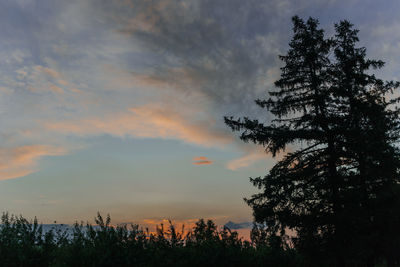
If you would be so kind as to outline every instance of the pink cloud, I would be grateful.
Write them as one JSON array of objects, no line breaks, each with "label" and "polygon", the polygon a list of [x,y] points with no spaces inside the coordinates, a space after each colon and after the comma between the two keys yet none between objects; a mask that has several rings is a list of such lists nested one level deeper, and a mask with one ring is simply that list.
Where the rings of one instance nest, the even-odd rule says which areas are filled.
[{"label": "pink cloud", "polygon": [[[185,116],[169,107],[158,107],[155,105],[145,105],[132,108],[124,112],[105,116],[102,118],[94,117],[57,122],[43,122],[44,129],[68,135],[86,136],[107,134],[120,137],[130,136],[136,138],[150,138],[173,139],[180,140],[187,143],[208,147],[214,147],[225,148],[229,145],[234,144],[234,136],[229,132],[225,132],[213,126],[217,123],[211,119],[195,120]],[[262,147],[250,147],[242,145],[238,147],[245,153],[242,157],[232,160],[226,164],[226,168],[232,170],[237,170],[243,168],[248,167],[261,160],[267,160],[271,158],[265,152]],[[197,165],[207,165],[214,163],[205,156],[193,158],[192,164]]]},{"label": "pink cloud", "polygon": [[269,157],[264,150],[260,147],[252,150],[247,151],[245,155],[239,158],[232,160],[226,164],[227,169],[234,170],[238,170],[238,169],[247,167],[263,159],[267,159]]},{"label": "pink cloud", "polygon": [[90,118],[60,122],[44,122],[44,127],[49,130],[59,132],[66,134],[72,134],[80,136],[107,134],[121,137],[128,136],[142,138],[151,138],[174,139],[180,140],[184,142],[212,148],[214,146],[221,147],[233,142],[233,138],[229,133],[214,129],[212,125],[216,123],[211,119],[198,121],[194,121],[187,118],[170,108],[160,108],[150,105],[130,108],[127,112],[110,115],[103,118]]},{"label": "pink cloud", "polygon": [[46,156],[62,155],[66,153],[66,150],[63,148],[44,145],[27,145],[23,146],[8,148],[0,148],[0,180],[10,179],[25,176],[33,172],[37,171],[37,162],[41,157]]}]

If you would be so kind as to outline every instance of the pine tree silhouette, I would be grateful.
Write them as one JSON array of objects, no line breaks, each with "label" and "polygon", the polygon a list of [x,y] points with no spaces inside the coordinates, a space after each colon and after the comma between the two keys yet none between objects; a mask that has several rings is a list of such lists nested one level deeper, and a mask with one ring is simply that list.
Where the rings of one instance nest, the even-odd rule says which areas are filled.
[{"label": "pine tree silhouette", "polygon": [[[255,101],[258,105],[269,110],[276,117],[268,126],[250,118],[237,119],[225,116],[225,122],[232,130],[241,132],[240,139],[262,145],[274,156],[291,144],[296,148],[295,152],[288,153],[263,177],[251,179],[252,183],[262,191],[246,200],[253,209],[256,222],[267,225],[268,235],[284,237],[286,228],[297,230],[297,237],[293,240],[297,249],[316,265],[329,264],[340,266],[347,264],[372,264],[383,258],[390,262],[396,261],[392,247],[400,238],[386,239],[389,227],[393,232],[398,222],[398,215],[391,217],[394,213],[399,214],[399,153],[394,143],[399,140],[399,130],[398,112],[393,105],[398,99],[388,100],[386,95],[400,85],[395,82],[384,82],[368,72],[372,68],[381,68],[384,62],[366,59],[366,49],[354,47],[358,41],[357,32],[347,20],[335,25],[336,35],[332,38],[325,38],[323,30],[318,28],[318,20],[311,18],[306,21],[293,16],[293,35],[287,54],[279,58],[285,63],[281,70],[281,77],[275,84],[278,90],[270,93],[271,99]],[[382,241],[389,244],[384,248],[377,249]]]}]

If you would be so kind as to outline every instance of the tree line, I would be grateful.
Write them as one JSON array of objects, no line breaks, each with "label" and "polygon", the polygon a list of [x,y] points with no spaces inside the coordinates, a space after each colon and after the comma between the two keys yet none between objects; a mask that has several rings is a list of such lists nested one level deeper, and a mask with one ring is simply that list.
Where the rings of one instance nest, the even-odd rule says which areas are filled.
[{"label": "tree line", "polygon": [[71,231],[56,229],[45,231],[36,219],[32,221],[5,213],[2,217],[0,228],[0,266],[122,266],[244,266],[303,266],[302,257],[292,248],[288,246],[282,246],[269,240],[266,233],[263,229],[254,228],[251,233],[251,240],[244,240],[238,237],[238,233],[227,228],[219,229],[211,220],[205,221],[200,219],[189,232],[176,230],[175,225],[159,225],[153,234],[147,229],[143,229],[136,225],[111,226],[110,216],[103,218],[99,213],[95,220],[95,226],[91,225],[75,224]]}]

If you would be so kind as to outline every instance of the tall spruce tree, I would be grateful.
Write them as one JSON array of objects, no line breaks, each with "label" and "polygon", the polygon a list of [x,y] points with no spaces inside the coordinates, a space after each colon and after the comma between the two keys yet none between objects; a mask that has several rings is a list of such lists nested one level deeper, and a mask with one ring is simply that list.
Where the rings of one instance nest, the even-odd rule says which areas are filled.
[{"label": "tall spruce tree", "polygon": [[[293,17],[293,36],[286,55],[280,57],[284,63],[280,80],[274,82],[279,91],[270,92],[271,98],[267,100],[255,100],[258,105],[269,110],[276,118],[268,125],[246,118],[241,119],[225,118],[225,122],[235,131],[242,131],[241,139],[263,145],[274,156],[291,143],[298,149],[288,154],[272,168],[267,176],[250,179],[262,191],[246,201],[253,209],[256,222],[266,224],[271,237],[280,232],[283,236],[287,228],[295,230],[298,234],[294,240],[296,247],[317,264],[327,261],[339,266],[349,263],[367,264],[385,257],[390,263],[394,259],[393,246],[400,238],[384,239],[389,244],[379,252],[375,250],[384,236],[389,237],[387,229],[395,230],[399,216],[391,217],[399,209],[399,153],[394,144],[398,139],[398,112],[389,108],[393,101],[386,101],[386,94],[397,87],[397,83],[382,81],[367,73],[370,68],[381,68],[384,62],[365,59],[365,48],[356,48],[357,32],[348,21],[343,21],[335,26],[337,35],[332,39],[325,39],[323,30],[319,29],[317,20],[310,18],[305,22],[297,17]],[[329,53],[333,50],[334,56],[331,63]]]},{"label": "tall spruce tree", "polygon": [[[253,184],[264,191],[251,197],[247,202],[253,209],[256,222],[267,224],[271,235],[275,235],[279,230],[283,235],[286,228],[294,229],[297,233],[296,246],[303,251],[316,251],[322,247],[322,242],[331,239],[338,224],[340,211],[339,183],[341,179],[336,167],[340,158],[337,152],[337,144],[340,137],[335,122],[339,120],[332,117],[329,106],[332,102],[330,93],[329,80],[330,61],[328,55],[333,43],[324,38],[324,31],[318,28],[318,21],[311,18],[306,22],[297,17],[293,17],[294,35],[289,45],[289,50],[285,56],[279,56],[285,64],[282,68],[281,78],[274,84],[281,90],[269,93],[273,98],[266,100],[256,100],[258,105],[269,110],[277,118],[269,125],[265,125],[255,120],[226,118],[226,122],[233,130],[242,131],[241,139],[245,141],[251,141],[265,146],[267,151],[274,155],[284,149],[289,144],[295,144],[301,147],[296,151],[288,154],[272,168],[267,176],[252,179]],[[333,250],[341,248],[338,244]]]},{"label": "tall spruce tree", "polygon": [[335,25],[336,32],[334,50],[336,61],[332,68],[332,94],[339,100],[340,111],[345,115],[343,123],[346,127],[345,136],[345,156],[349,159],[346,173],[347,179],[343,189],[346,193],[347,205],[346,209],[348,225],[354,225],[346,228],[353,231],[345,236],[352,234],[361,238],[348,238],[348,253],[359,258],[363,258],[372,263],[384,258],[390,263],[396,259],[394,248],[398,247],[400,239],[397,229],[400,224],[400,196],[399,191],[400,171],[399,151],[395,144],[399,139],[399,110],[393,105],[398,102],[398,98],[388,98],[388,94],[399,86],[398,82],[384,82],[368,72],[371,69],[383,68],[384,63],[379,60],[371,60],[366,58],[366,48],[355,46],[359,40],[357,36],[358,30],[353,29],[353,25],[346,21],[342,21]]}]

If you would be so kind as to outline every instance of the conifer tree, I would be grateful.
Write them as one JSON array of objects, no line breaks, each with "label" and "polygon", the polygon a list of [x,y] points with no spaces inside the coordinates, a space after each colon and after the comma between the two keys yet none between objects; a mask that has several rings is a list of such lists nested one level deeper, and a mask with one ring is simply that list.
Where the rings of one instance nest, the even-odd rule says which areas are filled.
[{"label": "conifer tree", "polygon": [[[389,217],[399,210],[399,172],[400,166],[398,150],[394,144],[398,139],[398,111],[390,108],[394,101],[388,101],[385,94],[398,87],[398,83],[384,82],[368,72],[369,68],[381,68],[384,62],[366,59],[366,48],[355,48],[358,39],[357,32],[348,21],[343,21],[335,25],[336,35],[331,39],[325,39],[323,30],[319,29],[317,20],[310,18],[305,22],[297,17],[293,17],[293,36],[286,55],[280,57],[284,63],[280,80],[274,82],[279,91],[270,92],[271,98],[267,100],[255,100],[258,105],[269,110],[276,118],[269,125],[247,118],[239,119],[225,118],[225,122],[235,131],[241,131],[241,139],[263,145],[274,156],[291,143],[297,150],[288,154],[272,168],[266,177],[250,179],[262,191],[246,201],[253,209],[256,222],[266,224],[270,235],[283,234],[287,228],[293,229],[298,233],[294,241],[297,248],[319,264],[327,260],[338,266],[351,262],[361,264],[377,261],[383,257],[394,262],[394,253],[389,250],[399,239],[386,240],[385,226],[393,230],[399,221],[397,216]],[[378,242],[385,240],[390,245],[376,253]],[[328,55],[333,51],[333,58]]]},{"label": "conifer tree", "polygon": [[246,201],[253,209],[256,222],[267,224],[271,235],[279,231],[283,234],[286,228],[296,229],[298,236],[296,243],[297,247],[307,251],[312,251],[321,246],[322,239],[329,239],[334,230],[340,207],[338,183],[340,179],[336,168],[339,157],[336,152],[338,134],[329,110],[331,102],[329,91],[329,70],[330,62],[328,56],[332,43],[324,38],[324,31],[318,28],[318,21],[311,18],[306,22],[297,17],[293,17],[294,35],[289,45],[289,50],[285,56],[279,56],[285,64],[282,68],[281,78],[275,84],[279,91],[270,92],[271,98],[267,100],[256,100],[258,105],[269,110],[277,118],[269,125],[265,125],[255,120],[226,118],[226,123],[234,130],[242,131],[241,139],[245,141],[251,141],[265,146],[266,150],[274,155],[284,149],[289,144],[302,144],[297,151],[288,154],[271,169],[268,175],[263,178],[252,179],[253,184],[263,190]]},{"label": "conifer tree", "polygon": [[336,30],[334,52],[336,61],[332,68],[332,92],[340,101],[340,111],[344,114],[346,159],[348,158],[347,179],[343,189],[347,194],[347,221],[354,223],[352,233],[363,238],[353,238],[348,252],[370,261],[376,261],[380,258],[384,257],[393,262],[394,255],[390,252],[400,239],[396,229],[400,224],[399,186],[400,178],[399,172],[400,168],[399,151],[395,144],[399,139],[399,111],[393,104],[398,103],[398,98],[389,98],[388,94],[399,86],[398,82],[384,82],[367,71],[371,69],[383,68],[384,64],[381,60],[371,60],[366,58],[366,48],[355,46],[359,40],[357,36],[358,30],[353,29],[353,25],[346,21],[342,21],[334,26]]}]

